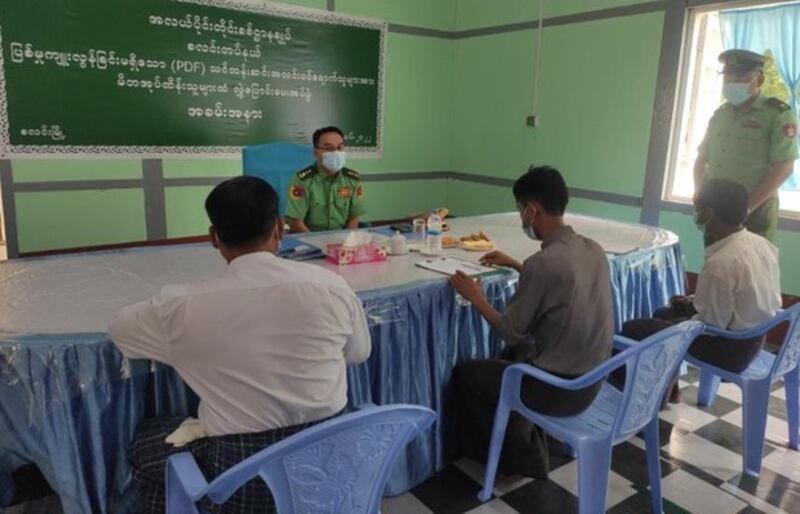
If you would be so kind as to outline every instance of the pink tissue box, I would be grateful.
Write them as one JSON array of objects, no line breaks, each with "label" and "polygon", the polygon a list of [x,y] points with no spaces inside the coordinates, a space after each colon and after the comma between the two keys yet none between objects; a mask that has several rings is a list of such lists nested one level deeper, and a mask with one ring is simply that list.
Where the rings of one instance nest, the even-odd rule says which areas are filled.
[{"label": "pink tissue box", "polygon": [[345,247],[340,244],[327,245],[327,251],[326,260],[334,264],[341,265],[359,264],[373,262],[380,262],[388,260],[386,250],[375,243],[368,243],[370,244],[353,247]]}]

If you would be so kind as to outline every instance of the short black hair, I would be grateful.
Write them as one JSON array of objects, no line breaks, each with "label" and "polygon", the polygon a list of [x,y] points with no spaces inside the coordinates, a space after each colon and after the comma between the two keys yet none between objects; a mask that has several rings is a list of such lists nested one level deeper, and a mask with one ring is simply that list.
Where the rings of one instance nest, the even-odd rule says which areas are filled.
[{"label": "short black hair", "polygon": [[735,226],[743,224],[748,214],[748,193],[745,187],[738,183],[724,179],[711,179],[703,185],[694,200],[695,210],[709,209],[724,223]]},{"label": "short black hair", "polygon": [[213,189],[205,201],[205,208],[212,225],[220,241],[230,247],[241,247],[257,243],[270,235],[279,219],[278,210],[279,200],[275,189],[262,179],[250,176],[240,176],[222,182]]},{"label": "short black hair", "polygon": [[533,201],[539,203],[548,214],[560,216],[564,214],[569,200],[569,192],[563,177],[557,169],[549,166],[542,166],[538,167],[530,166],[527,172],[517,179],[513,186],[513,194],[518,203]]},{"label": "short black hair", "polygon": [[319,128],[313,133],[312,140],[314,148],[317,148],[320,140],[321,136],[327,133],[336,133],[340,135],[345,140],[345,135],[341,129],[335,126],[326,126],[328,127]]}]

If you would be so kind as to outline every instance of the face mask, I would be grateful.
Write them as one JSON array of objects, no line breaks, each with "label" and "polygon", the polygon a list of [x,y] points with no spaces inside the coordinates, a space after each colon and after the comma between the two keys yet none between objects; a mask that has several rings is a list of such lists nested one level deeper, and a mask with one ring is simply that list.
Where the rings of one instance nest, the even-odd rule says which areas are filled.
[{"label": "face mask", "polygon": [[330,152],[323,152],[323,166],[327,169],[335,173],[338,173],[345,166],[346,158],[344,151],[334,151]]},{"label": "face mask", "polygon": [[751,96],[750,87],[751,83],[727,83],[723,85],[723,95],[728,102],[735,106],[745,103]]},{"label": "face mask", "polygon": [[533,220],[531,220],[530,224],[527,226],[525,226],[524,217],[523,219],[523,225],[522,227],[523,231],[528,238],[534,241],[538,241],[539,239],[537,236],[533,227]]}]

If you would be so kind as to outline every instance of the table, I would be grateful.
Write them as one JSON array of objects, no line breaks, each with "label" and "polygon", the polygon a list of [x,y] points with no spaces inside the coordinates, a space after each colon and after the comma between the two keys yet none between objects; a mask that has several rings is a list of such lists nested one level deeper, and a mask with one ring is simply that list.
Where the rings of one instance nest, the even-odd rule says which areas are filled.
[{"label": "table", "polygon": [[[14,468],[29,462],[37,464],[60,497],[65,513],[131,511],[132,499],[126,449],[138,422],[154,415],[186,415],[196,410],[196,401],[171,368],[151,362],[125,360],[105,335],[106,325],[121,306],[148,298],[164,285],[203,278],[224,268],[224,260],[208,245],[184,245],[13,261],[0,265],[0,438],[0,478],[6,478]],[[445,412],[445,390],[454,365],[464,359],[496,356],[503,346],[475,311],[457,298],[442,276],[414,266],[417,255],[393,257],[386,263],[339,267],[318,260],[313,263],[339,271],[361,297],[368,316],[374,349],[368,362],[348,369],[350,403],[415,403]],[[649,315],[672,295],[683,292],[684,280],[682,257],[677,236],[664,230],[570,215],[568,220],[578,232],[598,240],[607,250],[631,252],[609,256],[617,329],[625,319]],[[432,430],[409,445],[389,482],[388,494],[401,494],[444,466],[442,415]],[[540,248],[522,234],[517,213],[454,219],[450,222],[454,236],[482,229],[506,252],[521,260]],[[516,288],[516,273],[503,271],[483,281],[490,301],[501,310]],[[479,255],[455,249],[455,256],[476,260]]]}]

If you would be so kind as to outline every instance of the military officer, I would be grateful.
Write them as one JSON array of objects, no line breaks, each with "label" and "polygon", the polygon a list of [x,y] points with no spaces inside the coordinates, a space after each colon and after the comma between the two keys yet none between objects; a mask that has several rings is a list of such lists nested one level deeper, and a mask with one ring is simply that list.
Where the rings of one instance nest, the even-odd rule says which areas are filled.
[{"label": "military officer", "polygon": [[314,131],[313,142],[316,163],[298,172],[290,186],[286,216],[292,232],[303,232],[358,228],[360,218],[365,212],[364,193],[359,174],[345,166],[345,144],[343,131],[336,127],[325,127]]},{"label": "military officer", "polygon": [[767,98],[760,93],[764,78],[763,69],[767,61],[765,56],[745,50],[728,50],[719,56],[724,76],[723,95],[727,102],[716,111],[710,121],[694,167],[695,191],[699,190],[704,181],[714,178],[728,179],[742,184],[748,191],[749,215],[746,224],[747,229],[773,241],[779,216],[778,191],[782,183],[792,174],[795,160],[798,156],[796,119],[788,105],[776,98]]}]

